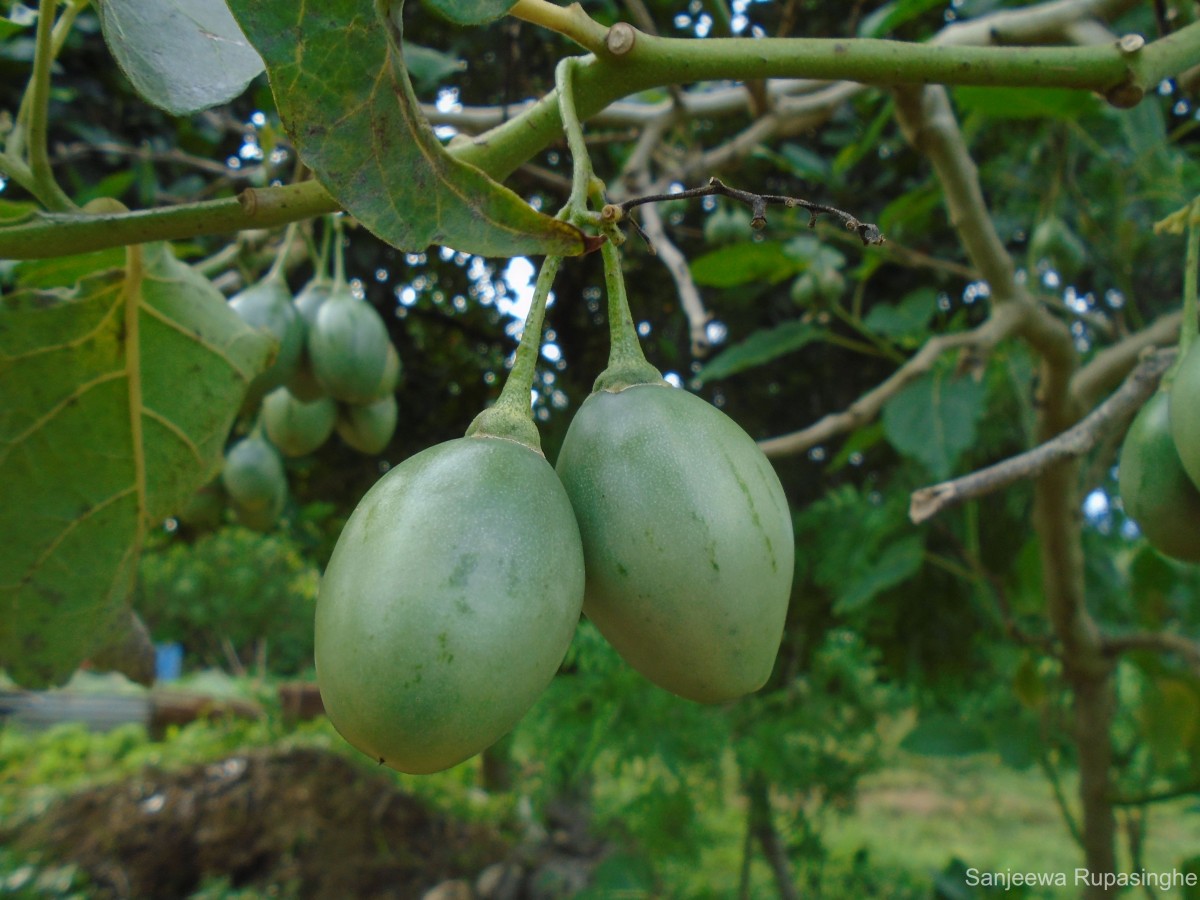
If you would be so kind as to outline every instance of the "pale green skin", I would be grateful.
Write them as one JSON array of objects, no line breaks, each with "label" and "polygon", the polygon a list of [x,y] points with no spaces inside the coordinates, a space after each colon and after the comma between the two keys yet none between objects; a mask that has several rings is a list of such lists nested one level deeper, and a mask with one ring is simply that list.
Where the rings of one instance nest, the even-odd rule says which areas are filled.
[{"label": "pale green skin", "polygon": [[255,405],[265,393],[291,378],[299,363],[305,337],[305,325],[293,305],[290,292],[283,280],[266,280],[250,286],[230,299],[230,305],[244,321],[254,327],[267,330],[279,343],[273,363],[268,369],[254,379],[248,390],[251,405]]},{"label": "pale green skin", "polygon": [[695,395],[667,386],[642,383],[615,393],[600,391],[588,397],[571,423],[556,466],[574,508],[583,541],[587,578],[584,612],[626,661],[657,685],[696,702],[719,703],[755,691],[768,680],[781,642],[793,575],[794,545],[790,511],[776,473],[754,442],[734,421]]},{"label": "pale green skin", "polygon": [[309,327],[307,347],[314,377],[327,394],[344,403],[361,404],[370,403],[379,397],[388,367],[388,350],[390,341],[385,324],[373,307],[347,293],[341,292],[333,294],[319,306],[314,323]]},{"label": "pale green skin", "polygon": [[282,507],[287,493],[287,480],[282,461],[277,450],[267,441],[253,435],[236,443],[227,453],[222,467],[221,478],[227,492],[235,503],[249,511],[277,510]]},{"label": "pale green skin", "polygon": [[1173,386],[1171,394],[1159,390],[1144,405],[1132,421],[1123,443],[1118,470],[1118,485],[1125,511],[1137,524],[1149,542],[1162,553],[1187,562],[1200,562],[1200,492],[1189,478],[1172,435],[1170,413],[1176,391]]},{"label": "pale green skin", "polygon": [[322,582],[316,610],[315,649],[317,675],[325,708],[336,729],[354,746],[377,761],[403,772],[422,774],[444,770],[482,751],[510,730],[546,688],[564,658],[580,616],[584,584],[583,555],[571,505],[552,468],[539,453],[511,440],[474,436],[450,441],[418,453],[387,473],[362,499],[340,536]]},{"label": "pale green skin", "polygon": [[379,400],[364,406],[350,405],[343,406],[337,413],[336,425],[339,436],[351,447],[367,455],[375,455],[382,452],[390,442],[398,422],[398,405],[394,394],[387,394]]},{"label": "pale green skin", "polygon": [[1192,483],[1200,488],[1200,391],[1200,341],[1195,341],[1179,364],[1170,387],[1169,421],[1171,434],[1182,465]]},{"label": "pale green skin", "polygon": [[305,456],[314,452],[321,447],[333,432],[337,415],[337,406],[331,397],[320,397],[310,402],[306,402],[295,397],[287,387],[279,387],[263,398],[262,419],[271,442],[284,454],[293,457]]}]

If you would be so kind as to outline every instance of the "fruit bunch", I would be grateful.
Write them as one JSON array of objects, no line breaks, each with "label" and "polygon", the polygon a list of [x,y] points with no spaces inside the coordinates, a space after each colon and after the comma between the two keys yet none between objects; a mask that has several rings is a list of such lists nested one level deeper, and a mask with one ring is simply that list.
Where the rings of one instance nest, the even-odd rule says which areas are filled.
[{"label": "fruit bunch", "polygon": [[[283,275],[283,263],[294,233],[285,237],[279,257],[263,279],[233,296],[228,303],[248,324],[267,331],[279,342],[273,364],[250,383],[242,411],[243,419],[252,422],[248,435],[229,445],[218,484],[206,487],[200,509],[206,509],[222,487],[239,522],[258,531],[274,528],[287,500],[287,480],[282,457],[303,457],[316,452],[335,431],[347,445],[368,456],[382,452],[393,436],[399,418],[395,393],[401,372],[400,357],[377,310],[355,294],[345,279],[340,237],[334,245],[334,276],[326,273],[327,246],[316,263],[316,275],[294,298]],[[185,510],[180,518],[196,517],[198,510]]]},{"label": "fruit bunch", "polygon": [[777,476],[752,439],[725,415],[699,398],[667,384],[642,355],[626,300],[616,247],[609,243],[604,250],[612,346],[609,365],[569,427],[555,470],[543,457],[529,402],[545,304],[559,260],[545,261],[514,366],[497,403],[477,417],[464,437],[429,448],[389,471],[361,500],[337,542],[320,589],[316,618],[316,666],[324,706],[336,728],[359,750],[400,771],[423,774],[451,767],[484,749],[512,728],[546,688],[564,658],[582,610],[627,661],[658,686],[695,701],[717,704],[760,688],[770,675],[782,636],[793,571],[793,535],[787,502]]}]

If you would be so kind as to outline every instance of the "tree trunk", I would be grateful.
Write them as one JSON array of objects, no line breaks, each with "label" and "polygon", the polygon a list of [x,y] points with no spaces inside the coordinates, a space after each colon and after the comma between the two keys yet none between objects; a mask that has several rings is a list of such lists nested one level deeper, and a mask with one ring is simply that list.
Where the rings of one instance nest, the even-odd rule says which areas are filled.
[{"label": "tree trunk", "polygon": [[773,825],[768,786],[764,778],[758,773],[754,773],[747,780],[745,789],[749,802],[749,826],[762,849],[765,857],[773,872],[781,900],[799,900],[799,895],[791,872],[786,850],[778,832]]}]

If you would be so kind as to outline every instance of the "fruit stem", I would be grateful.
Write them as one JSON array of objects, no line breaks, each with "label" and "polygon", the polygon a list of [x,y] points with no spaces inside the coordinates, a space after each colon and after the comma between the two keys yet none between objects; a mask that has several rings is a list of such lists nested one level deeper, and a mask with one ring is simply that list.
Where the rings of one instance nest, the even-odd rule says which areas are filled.
[{"label": "fruit stem", "polygon": [[1181,357],[1185,354],[1200,332],[1200,322],[1198,322],[1198,282],[1197,274],[1200,267],[1200,196],[1192,201],[1189,218],[1185,259],[1184,279],[1183,315],[1179,348]]},{"label": "fruit stem", "polygon": [[314,272],[314,280],[323,281],[330,280],[329,268],[333,229],[332,216],[325,216],[319,249],[313,256]]},{"label": "fruit stem", "polygon": [[616,392],[638,384],[665,384],[660,371],[647,361],[641,347],[629,307],[623,275],[619,249],[610,241],[601,246],[608,300],[608,310],[610,333],[610,353],[607,367],[597,378],[592,392],[605,391]]},{"label": "fruit stem", "polygon": [[488,437],[514,440],[541,454],[540,437],[533,418],[530,400],[537,363],[541,348],[545,309],[553,282],[562,261],[561,257],[547,256],[538,274],[533,296],[513,365],[496,402],[477,416],[466,431],[467,437]]},{"label": "fruit stem", "polygon": [[1178,344],[1178,355],[1174,364],[1164,375],[1160,383],[1160,390],[1169,390],[1177,372],[1192,345],[1200,332],[1200,311],[1198,301],[1198,269],[1200,269],[1200,196],[1191,201],[1187,216],[1187,236],[1183,278],[1182,319]]},{"label": "fruit stem", "polygon": [[275,281],[285,281],[285,273],[288,257],[299,227],[299,222],[292,222],[287,227],[282,241],[271,266],[263,280],[264,282]]},{"label": "fruit stem", "polygon": [[334,272],[334,290],[338,291],[346,286],[344,255],[343,230],[343,222],[341,214],[336,214],[331,217],[333,236],[332,242],[333,246]]}]

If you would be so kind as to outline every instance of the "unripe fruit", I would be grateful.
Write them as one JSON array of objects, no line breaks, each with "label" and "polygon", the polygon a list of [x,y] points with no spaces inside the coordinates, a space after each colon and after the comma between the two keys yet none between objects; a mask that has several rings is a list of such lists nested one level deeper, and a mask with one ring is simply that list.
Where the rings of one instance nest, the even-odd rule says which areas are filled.
[{"label": "unripe fruit", "polygon": [[296,370],[286,384],[291,393],[299,400],[310,402],[326,395],[313,373],[311,357],[308,348],[311,333],[320,307],[331,294],[333,282],[326,279],[313,279],[293,298],[293,305],[304,325],[305,336],[302,350]]},{"label": "unripe fruit", "polygon": [[584,547],[587,581],[584,611],[629,664],[658,685],[689,699],[710,703],[726,701],[761,688],[769,676],[781,641],[793,574],[794,547],[790,512],[776,473],[752,439],[732,420],[694,394],[660,384],[639,384],[617,392],[597,391],[585,401],[568,429],[556,467],[575,510]]},{"label": "unripe fruit", "polygon": [[321,386],[329,395],[342,402],[360,404],[372,402],[379,397],[387,369],[390,341],[385,325],[376,310],[367,302],[356,299],[347,289],[333,293],[320,307],[314,324],[309,333],[308,347],[314,375]]},{"label": "unripe fruit", "polygon": [[268,331],[279,343],[273,364],[252,381],[247,393],[246,407],[252,409],[266,393],[291,378],[297,367],[304,341],[304,325],[293,306],[288,288],[281,279],[267,279],[245,289],[230,299],[230,305],[242,319],[252,326]]},{"label": "unripe fruit", "polygon": [[1123,444],[1119,467],[1119,489],[1125,511],[1137,524],[1149,542],[1162,553],[1184,561],[1200,562],[1200,493],[1184,471],[1170,428],[1170,399],[1168,393],[1160,391],[1150,398],[1134,418]]},{"label": "unripe fruit", "polygon": [[1183,468],[1194,485],[1200,488],[1200,340],[1193,343],[1175,370],[1169,393],[1170,428],[1173,440]]},{"label": "unripe fruit", "polygon": [[296,457],[311,454],[321,447],[333,432],[337,414],[337,405],[332,398],[322,397],[310,402],[299,400],[285,386],[274,390],[263,399],[262,420],[271,443],[284,455]]},{"label": "unripe fruit", "polygon": [[578,529],[563,487],[542,455],[512,440],[471,436],[426,449],[389,471],[362,499],[341,533],[321,585],[316,614],[315,650],[317,675],[325,708],[333,724],[348,741],[375,760],[407,773],[428,773],[448,768],[479,752],[510,730],[548,685],[566,653],[580,614],[584,574]]},{"label": "unripe fruit", "polygon": [[337,413],[336,426],[338,434],[349,446],[367,455],[375,455],[382,452],[387,446],[395,432],[398,416],[397,402],[394,394],[388,394],[379,400],[363,406],[343,405]]},{"label": "unripe fruit", "polygon": [[266,530],[273,526],[284,506],[287,495],[287,481],[282,462],[276,448],[261,438],[253,435],[236,443],[226,455],[221,474],[221,479],[240,521],[256,530]]}]

